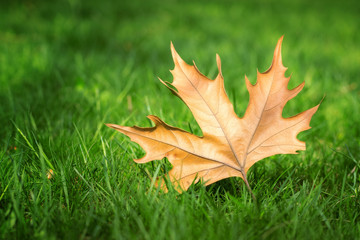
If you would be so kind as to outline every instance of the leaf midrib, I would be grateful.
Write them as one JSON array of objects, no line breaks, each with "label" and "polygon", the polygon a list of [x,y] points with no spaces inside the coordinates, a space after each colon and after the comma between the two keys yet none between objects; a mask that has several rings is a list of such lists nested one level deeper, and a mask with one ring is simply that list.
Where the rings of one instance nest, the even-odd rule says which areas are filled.
[{"label": "leaf midrib", "polygon": [[[229,167],[235,170],[240,171],[242,170],[238,168],[237,168],[226,163],[222,162],[218,160],[203,156],[190,151],[186,149],[175,145],[167,142],[164,142],[160,140],[146,136],[142,135],[138,133],[127,130],[120,128],[121,130],[129,133],[134,134],[141,137],[146,138],[151,140],[156,141],[160,143],[168,145],[181,150],[190,154],[198,157],[201,158],[211,161],[220,163]],[[189,134],[191,133],[185,132]],[[170,129],[169,131],[171,131]]]},{"label": "leaf midrib", "polygon": [[[183,70],[179,63],[178,64],[178,65],[181,70],[186,77],[186,78],[190,83],[191,85],[196,91],[208,108],[212,114],[215,118],[217,123],[219,124],[220,128],[223,133],[226,140],[230,148],[232,153],[236,160],[239,165],[240,169],[235,169],[241,172],[243,172],[243,167],[242,167],[235,151],[226,133],[225,132],[223,127],[221,123],[218,119],[216,113],[215,115],[211,108],[208,104],[207,102],[192,82]],[[192,67],[194,67],[193,65]],[[212,81],[214,81],[213,79]]]},{"label": "leaf midrib", "polygon": [[[275,73],[275,69],[272,71],[274,72],[271,77],[271,81],[272,80],[270,85],[269,90],[266,96],[266,100],[261,110],[261,114],[259,118],[257,118],[258,120],[255,127],[250,139],[246,147],[246,149],[243,160],[243,164],[241,167],[244,169],[246,165],[247,155],[248,157],[249,151],[248,153],[249,148],[257,130],[262,119],[263,113],[265,112],[265,108],[269,99],[269,97],[272,87],[274,80]],[[272,69],[273,65],[271,65],[271,66],[267,72],[268,74]],[[258,80],[257,79],[257,84],[260,84]],[[251,150],[254,150],[258,147],[255,148]]]}]

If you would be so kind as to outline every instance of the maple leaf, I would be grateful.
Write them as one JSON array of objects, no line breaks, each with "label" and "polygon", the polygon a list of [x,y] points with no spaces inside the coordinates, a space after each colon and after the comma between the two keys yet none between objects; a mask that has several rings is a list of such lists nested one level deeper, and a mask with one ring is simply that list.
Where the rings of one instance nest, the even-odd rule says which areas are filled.
[{"label": "maple leaf", "polygon": [[134,161],[140,163],[167,158],[173,166],[172,170],[167,173],[178,192],[187,190],[192,183],[202,178],[206,186],[225,178],[234,177],[239,177],[243,179],[252,194],[246,175],[250,167],[260,160],[276,154],[297,154],[297,150],[305,150],[305,143],[297,139],[297,134],[310,128],[309,124],[312,116],[318,109],[319,105],[290,118],[282,118],[282,112],[285,104],[299,93],[304,86],[304,82],[290,91],[287,87],[290,77],[285,77],[285,72],[287,68],[283,66],[281,55],[281,45],[283,37],[281,37],[276,46],[272,63],[269,69],[263,73],[257,72],[257,83],[253,86],[245,76],[246,85],[250,96],[249,104],[243,117],[239,118],[236,114],[224,88],[224,81],[221,71],[220,57],[216,55],[217,64],[219,72],[216,78],[212,80],[201,74],[195,65],[191,66],[184,62],[171,43],[171,52],[176,67],[171,71],[173,78],[173,83],[160,81],[164,84],[189,107],[201,129],[203,133],[202,138],[167,124],[154,115],[147,116],[156,126],[146,128],[121,126],[113,124],[106,125],[128,136],[145,150],[145,156]]}]

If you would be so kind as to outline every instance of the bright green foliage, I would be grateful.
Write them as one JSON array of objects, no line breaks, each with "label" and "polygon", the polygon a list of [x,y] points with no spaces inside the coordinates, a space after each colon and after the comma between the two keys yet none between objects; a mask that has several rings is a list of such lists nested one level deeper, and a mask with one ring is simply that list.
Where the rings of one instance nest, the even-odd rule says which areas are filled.
[{"label": "bright green foliage", "polygon": [[[360,201],[359,197],[360,139],[360,71],[360,38],[358,13],[360,6],[358,2],[300,1],[247,1],[157,1],[52,1],[26,0],[22,1],[1,1],[0,9],[0,239],[200,239],[354,239],[360,236]],[[173,68],[169,46],[172,40],[187,63],[194,57],[199,69],[212,79],[216,75],[215,52],[223,58],[222,69],[229,97],[240,116],[247,105],[247,92],[244,86],[244,73],[253,83],[256,78],[256,67],[261,71],[267,70],[277,38],[285,34],[283,47],[284,65],[290,67],[287,73],[292,74],[291,88],[306,80],[306,86],[294,104],[290,101],[284,112],[291,114],[307,109],[327,95],[311,123],[313,128],[299,136],[307,141],[307,150],[297,155],[274,156],[277,161],[265,160],[254,165],[249,172],[249,182],[260,204],[256,210],[242,179],[227,179],[205,188],[199,183],[182,195],[173,191],[160,195],[148,179],[162,175],[169,166],[165,160],[137,166],[132,160],[143,155],[141,148],[126,138],[106,127],[103,123],[114,122],[124,125],[150,125],[144,115],[155,114],[170,124],[201,135],[200,130],[188,109],[157,81],[156,75],[171,82],[171,75],[167,70]],[[53,178],[48,179],[49,168],[54,170]]]}]

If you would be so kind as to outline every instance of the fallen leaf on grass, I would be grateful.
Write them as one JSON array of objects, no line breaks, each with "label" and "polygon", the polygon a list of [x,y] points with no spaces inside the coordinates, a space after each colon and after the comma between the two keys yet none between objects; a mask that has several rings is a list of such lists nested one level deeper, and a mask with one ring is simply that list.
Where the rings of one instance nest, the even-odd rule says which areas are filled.
[{"label": "fallen leaf on grass", "polygon": [[145,150],[146,154],[143,158],[134,160],[138,163],[144,163],[166,157],[174,167],[168,174],[171,181],[179,192],[187,190],[192,183],[202,179],[208,185],[225,178],[234,177],[242,177],[251,193],[246,174],[250,167],[258,161],[267,157],[277,154],[297,154],[297,150],[305,150],[305,143],[297,139],[297,134],[310,128],[309,124],[312,116],[318,109],[319,105],[290,118],[282,118],[282,112],[285,104],[299,93],[304,86],[304,82],[290,91],[287,87],[290,77],[285,77],[286,68],[282,65],[281,50],[282,37],[280,38],[275,49],[272,64],[268,70],[262,73],[258,72],[256,85],[252,85],[245,76],[245,79],[250,98],[246,113],[241,119],[237,116],[225,91],[220,59],[217,54],[216,59],[219,72],[214,80],[209,79],[200,73],[196,66],[189,65],[182,60],[171,43],[171,50],[175,66],[171,72],[174,78],[172,83],[160,81],[166,86],[190,108],[203,133],[202,138],[167,124],[154,115],[147,116],[156,126],[146,128],[121,126],[113,124],[106,125],[128,136]]},{"label": "fallen leaf on grass", "polygon": [[47,177],[49,180],[53,178],[54,174],[54,173],[52,169],[49,169],[47,173]]}]

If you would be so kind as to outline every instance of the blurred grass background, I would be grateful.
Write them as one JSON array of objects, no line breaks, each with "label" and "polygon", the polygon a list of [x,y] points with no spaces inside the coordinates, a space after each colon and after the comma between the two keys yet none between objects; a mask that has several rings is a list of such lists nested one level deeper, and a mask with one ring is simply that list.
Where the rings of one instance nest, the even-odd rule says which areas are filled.
[{"label": "blurred grass background", "polygon": [[[360,86],[360,47],[360,4],[356,1],[112,1],[52,1],[26,0],[22,1],[1,1],[0,6],[0,171],[0,238],[35,239],[69,238],[80,239],[122,238],[147,239],[183,239],[187,238],[216,239],[223,237],[231,239],[322,239],[326,237],[357,239],[360,232],[359,217],[360,211],[359,202]],[[179,197],[176,193],[160,194],[150,191],[151,181],[147,177],[161,175],[168,166],[164,160],[144,165],[137,165],[131,160],[144,154],[141,148],[123,136],[106,127],[104,123],[149,126],[146,115],[155,114],[169,124],[202,134],[186,105],[172,95],[156,78],[171,81],[172,77],[168,70],[173,68],[170,50],[170,40],[187,63],[194,60],[202,73],[212,78],[217,74],[215,53],[220,54],[226,90],[240,117],[246,109],[248,97],[244,82],[245,73],[254,84],[256,80],[256,70],[265,71],[270,65],[276,42],[284,34],[282,53],[283,62],[292,76],[290,89],[306,80],[305,89],[285,107],[284,116],[290,116],[317,104],[325,96],[325,100],[311,122],[312,129],[299,135],[301,139],[306,140],[308,149],[298,155],[275,156],[257,163],[249,173],[250,184],[259,200],[259,210],[255,209],[241,179],[228,179],[205,188],[198,184]],[[53,179],[46,179],[49,168],[54,170]]]}]

